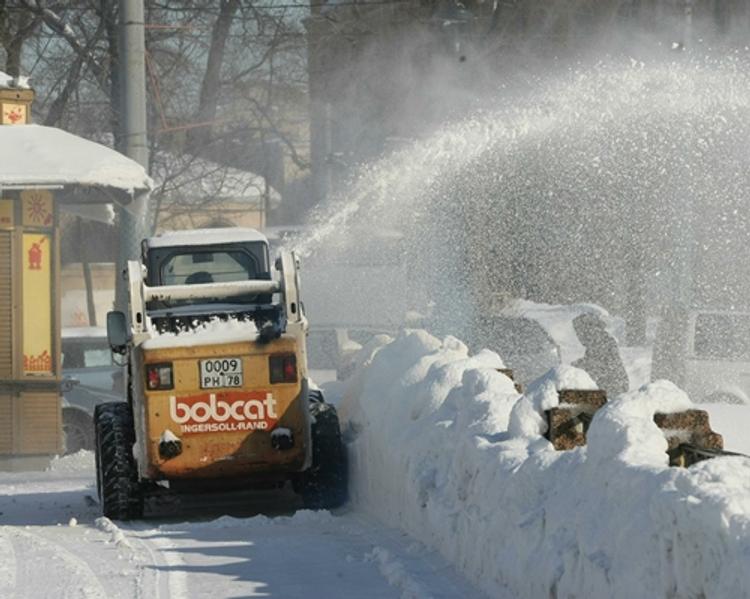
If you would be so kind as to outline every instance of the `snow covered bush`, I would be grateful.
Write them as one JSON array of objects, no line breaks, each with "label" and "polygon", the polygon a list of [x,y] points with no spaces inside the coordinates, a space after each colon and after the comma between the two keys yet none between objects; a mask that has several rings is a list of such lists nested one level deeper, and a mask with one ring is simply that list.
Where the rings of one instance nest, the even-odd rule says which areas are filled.
[{"label": "snow covered bush", "polygon": [[405,331],[395,339],[380,337],[364,347],[340,409],[349,439],[353,501],[391,526],[399,527],[429,546],[435,548],[493,598],[579,597],[646,598],[669,597],[724,597],[731,599],[750,596],[750,460],[736,457],[715,459],[686,469],[669,468],[664,436],[653,422],[653,413],[683,410],[690,400],[671,383],[661,381],[614,399],[596,414],[588,434],[589,446],[558,453],[544,437],[543,410],[556,405],[556,391],[564,387],[593,388],[593,382],[584,372],[567,366],[551,372],[520,397],[509,379],[496,370],[503,366],[500,356],[487,350],[471,357],[465,345],[451,337],[441,341],[422,331]]}]

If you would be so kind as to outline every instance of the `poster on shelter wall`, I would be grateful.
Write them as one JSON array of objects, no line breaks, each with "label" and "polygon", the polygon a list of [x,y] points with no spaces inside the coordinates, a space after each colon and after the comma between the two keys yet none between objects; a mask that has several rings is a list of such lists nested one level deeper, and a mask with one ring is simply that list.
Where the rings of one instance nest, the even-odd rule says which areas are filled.
[{"label": "poster on shelter wall", "polygon": [[13,200],[0,198],[0,229],[8,228],[12,228],[14,224],[14,204]]},{"label": "poster on shelter wall", "polygon": [[52,309],[51,264],[52,238],[49,234],[23,233],[23,269],[22,273],[23,319],[23,369],[25,375],[54,375],[52,339]]},{"label": "poster on shelter wall", "polygon": [[54,218],[53,209],[53,197],[51,192],[47,190],[25,190],[21,192],[23,225],[35,227],[52,227]]},{"label": "poster on shelter wall", "polygon": [[17,103],[10,103],[6,102],[1,104],[2,110],[0,114],[0,124],[5,125],[10,125],[25,124],[27,121],[27,108],[25,104]]}]

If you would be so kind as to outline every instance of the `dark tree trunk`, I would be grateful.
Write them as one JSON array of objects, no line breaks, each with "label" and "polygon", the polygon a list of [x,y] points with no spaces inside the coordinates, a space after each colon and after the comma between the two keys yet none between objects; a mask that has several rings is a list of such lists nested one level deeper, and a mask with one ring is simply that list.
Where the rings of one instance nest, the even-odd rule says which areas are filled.
[{"label": "dark tree trunk", "polygon": [[196,127],[189,130],[187,138],[187,150],[194,154],[200,154],[201,148],[207,144],[211,137],[211,123],[215,120],[220,92],[220,76],[228,34],[234,17],[240,5],[239,0],[221,0],[220,13],[213,27],[207,63],[201,87],[200,101],[195,120]]},{"label": "dark tree trunk", "polygon": [[120,129],[119,125],[120,121],[121,91],[119,71],[119,61],[118,4],[113,0],[100,0],[100,9],[107,42],[107,49],[109,56],[109,71],[110,121],[111,130],[114,136],[116,149],[121,150]]},{"label": "dark tree trunk", "polygon": [[51,104],[43,123],[46,126],[57,126],[61,120],[70,98],[79,86],[81,70],[83,65],[83,60],[80,57],[76,58],[71,66],[68,78],[63,89]]},{"label": "dark tree trunk", "polygon": [[21,60],[24,43],[37,27],[40,21],[36,16],[24,11],[10,11],[5,0],[0,0],[0,42],[6,54],[6,62],[3,69],[9,76],[16,77],[21,75]]}]

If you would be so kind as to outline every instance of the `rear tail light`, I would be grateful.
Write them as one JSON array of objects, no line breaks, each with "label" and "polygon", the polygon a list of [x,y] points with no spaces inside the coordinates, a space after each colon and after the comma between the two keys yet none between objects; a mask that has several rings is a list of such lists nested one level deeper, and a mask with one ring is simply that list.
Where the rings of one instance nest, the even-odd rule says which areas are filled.
[{"label": "rear tail light", "polygon": [[165,390],[173,388],[173,382],[172,363],[163,363],[161,364],[157,364],[147,365],[146,370],[146,381],[148,390]]},{"label": "rear tail light", "polygon": [[281,383],[292,383],[297,382],[297,367],[295,354],[271,355],[269,359],[270,381],[272,384]]}]

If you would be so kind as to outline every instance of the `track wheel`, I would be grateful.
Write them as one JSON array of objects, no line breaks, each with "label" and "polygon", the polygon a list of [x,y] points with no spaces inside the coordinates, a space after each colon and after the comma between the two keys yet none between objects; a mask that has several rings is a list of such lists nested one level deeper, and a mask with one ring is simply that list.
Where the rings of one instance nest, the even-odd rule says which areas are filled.
[{"label": "track wheel", "polygon": [[346,451],[342,441],[338,417],[335,409],[332,405],[322,402],[322,397],[320,401],[311,401],[310,410],[313,421],[312,428],[312,466],[302,477],[301,493],[305,507],[309,509],[331,509],[343,505],[348,498],[347,461]]},{"label": "track wheel", "polygon": [[143,498],[138,479],[137,468],[133,453],[135,438],[132,412],[128,402],[110,402],[96,406],[94,417],[97,479],[97,488],[104,515],[112,519],[125,520],[139,518],[143,515]]}]

